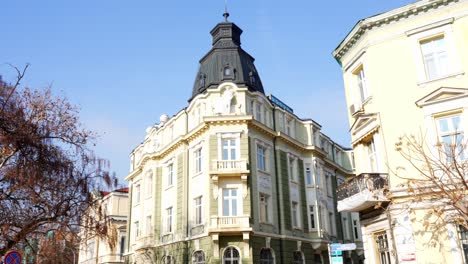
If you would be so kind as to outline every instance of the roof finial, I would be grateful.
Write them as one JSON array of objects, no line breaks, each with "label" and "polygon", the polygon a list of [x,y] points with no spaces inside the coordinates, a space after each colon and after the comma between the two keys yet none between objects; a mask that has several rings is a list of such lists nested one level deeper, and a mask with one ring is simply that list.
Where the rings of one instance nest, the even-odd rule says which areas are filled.
[{"label": "roof finial", "polygon": [[227,0],[225,0],[225,11],[223,15],[224,19],[225,17],[225,22],[228,22],[229,12],[228,14],[227,7]]}]

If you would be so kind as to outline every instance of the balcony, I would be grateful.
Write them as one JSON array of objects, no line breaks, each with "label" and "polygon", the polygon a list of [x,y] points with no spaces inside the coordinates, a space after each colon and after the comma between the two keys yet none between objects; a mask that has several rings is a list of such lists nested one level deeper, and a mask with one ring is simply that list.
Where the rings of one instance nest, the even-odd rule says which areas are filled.
[{"label": "balcony", "polygon": [[247,174],[250,172],[247,168],[247,160],[243,159],[238,159],[240,160],[213,160],[211,169],[210,174],[223,175],[234,175]]},{"label": "balcony", "polygon": [[378,203],[388,201],[383,190],[387,189],[388,185],[387,179],[388,175],[380,173],[363,173],[337,187],[338,212],[358,212],[374,206]]},{"label": "balcony", "polygon": [[149,236],[137,238],[136,241],[135,245],[134,250],[136,250],[153,247],[155,246],[156,242],[153,236],[154,235],[149,235]]},{"label": "balcony", "polygon": [[250,231],[251,229],[249,221],[249,216],[212,216],[211,219],[209,231],[212,232],[233,232]]}]

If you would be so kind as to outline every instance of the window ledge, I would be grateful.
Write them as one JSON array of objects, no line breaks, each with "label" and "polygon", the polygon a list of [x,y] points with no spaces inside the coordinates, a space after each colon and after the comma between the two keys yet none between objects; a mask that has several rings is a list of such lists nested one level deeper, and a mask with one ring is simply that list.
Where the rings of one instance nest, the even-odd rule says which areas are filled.
[{"label": "window ledge", "polygon": [[265,175],[270,175],[270,173],[268,171],[257,168],[257,171]]},{"label": "window ledge", "polygon": [[425,80],[421,82],[418,82],[417,86],[425,86],[425,85],[430,83],[439,81],[445,79],[455,77],[457,77],[465,74],[465,72],[461,71],[459,72],[457,72],[446,75],[433,79]]},{"label": "window ledge", "polygon": [[202,171],[198,171],[200,172],[197,172],[191,177],[194,178],[202,174],[204,172]]},{"label": "window ledge", "polygon": [[174,187],[174,184],[171,185],[166,187],[165,190],[166,191]]}]

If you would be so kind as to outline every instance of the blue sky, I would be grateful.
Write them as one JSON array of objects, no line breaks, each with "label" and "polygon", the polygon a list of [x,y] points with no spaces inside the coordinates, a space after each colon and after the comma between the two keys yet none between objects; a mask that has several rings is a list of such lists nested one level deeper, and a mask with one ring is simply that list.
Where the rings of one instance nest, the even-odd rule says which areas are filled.
[{"label": "blue sky", "polygon": [[[87,128],[97,131],[100,135],[96,151],[100,156],[110,160],[112,170],[122,179],[128,174],[130,152],[144,137],[146,127],[158,122],[160,115],[165,113],[171,116],[187,105],[200,58],[208,52],[211,46],[210,30],[223,19],[224,0],[164,1],[83,0],[79,1],[25,0],[21,1],[3,1],[1,5],[0,25],[2,36],[0,43],[0,74],[7,80],[13,80],[14,72],[5,62],[21,67],[26,63],[32,64],[23,84],[36,88],[43,88],[51,85],[56,94],[63,95],[81,108],[81,120]],[[242,47],[256,59],[255,63],[267,94],[273,94],[293,108],[300,117],[313,119],[321,124],[324,132],[343,146],[350,146],[349,126],[347,118],[341,69],[330,54],[360,18],[368,17],[413,2],[406,0],[393,0],[315,1],[311,0],[281,1],[250,0],[246,1],[228,1],[229,19],[243,29]]]}]

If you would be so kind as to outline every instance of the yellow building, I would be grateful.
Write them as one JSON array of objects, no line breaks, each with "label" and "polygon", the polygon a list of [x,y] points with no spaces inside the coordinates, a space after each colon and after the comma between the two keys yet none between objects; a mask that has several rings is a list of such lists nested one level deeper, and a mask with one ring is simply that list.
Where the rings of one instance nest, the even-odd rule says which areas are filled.
[{"label": "yellow building", "polygon": [[[425,215],[437,201],[409,202],[411,191],[400,185],[406,181],[396,175],[418,178],[420,174],[394,147],[402,135],[422,135],[429,151],[436,149],[438,142],[445,146],[449,142],[465,142],[468,123],[468,1],[438,0],[423,0],[374,16],[360,20],[332,54],[342,67],[349,114],[350,129],[354,151],[356,176],[338,189],[338,210],[342,212],[360,212],[366,263],[466,263],[466,232],[450,222],[435,232],[428,232],[423,225]],[[467,156],[465,149],[458,157],[463,160]],[[435,233],[436,239],[430,240]]]},{"label": "yellow building", "polygon": [[[115,228],[116,233],[110,238],[117,240],[114,241],[115,247],[111,248],[108,241],[97,237],[91,236],[80,244],[79,258],[78,263],[83,264],[113,264],[124,263],[123,254],[124,256],[127,235],[126,232],[128,212],[128,188],[122,188],[109,192],[100,191],[98,195],[104,215],[108,217],[113,228]],[[83,231],[86,232],[85,228]]]}]

